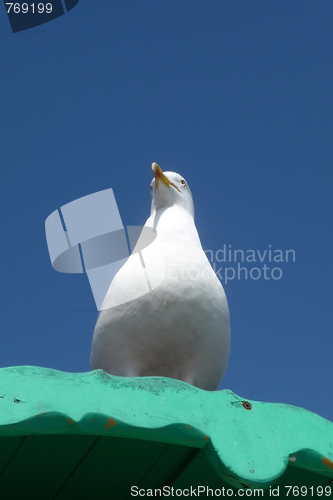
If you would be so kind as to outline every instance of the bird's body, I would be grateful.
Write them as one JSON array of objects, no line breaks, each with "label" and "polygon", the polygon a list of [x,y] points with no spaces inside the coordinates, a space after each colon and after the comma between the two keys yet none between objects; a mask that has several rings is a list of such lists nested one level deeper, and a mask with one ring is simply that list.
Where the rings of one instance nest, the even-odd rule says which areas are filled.
[{"label": "bird's body", "polygon": [[[101,368],[112,374],[122,376],[164,376],[179,379],[205,390],[216,390],[222,378],[228,361],[230,346],[229,312],[225,293],[202,248],[194,222],[194,212],[191,194],[187,185],[181,184],[182,176],[168,171],[165,175],[171,182],[169,187],[162,185],[159,190],[156,172],[152,183],[153,191],[152,213],[144,226],[156,229],[157,237],[142,253],[148,278],[163,273],[160,284],[147,293],[140,294],[141,280],[137,271],[141,264],[138,254],[131,256],[117,274],[110,286],[96,325],[92,344],[91,363],[92,369]],[[125,301],[129,289],[137,291],[138,299]]]}]

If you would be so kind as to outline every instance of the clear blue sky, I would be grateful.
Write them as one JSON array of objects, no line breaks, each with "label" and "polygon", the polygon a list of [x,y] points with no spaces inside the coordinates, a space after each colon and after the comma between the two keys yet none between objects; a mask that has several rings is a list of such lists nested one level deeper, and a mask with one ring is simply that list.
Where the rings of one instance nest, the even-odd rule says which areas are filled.
[{"label": "clear blue sky", "polygon": [[[2,253],[0,366],[37,365],[75,372],[89,371],[90,345],[97,313],[86,275],[63,275],[52,270],[46,244],[44,224],[49,214],[61,206],[80,197],[113,187],[124,225],[143,225],[150,212],[151,162],[157,162],[165,170],[180,172],[187,180],[194,196],[197,227],[205,250],[240,249],[295,251],[296,262],[246,263],[247,268],[280,267],[282,279],[235,279],[225,284],[231,314],[232,344],[230,363],[221,385],[248,399],[288,403],[309,409],[333,421],[332,380],[333,321],[332,252],[332,147],[333,5],[331,1],[266,1],[186,0],[94,1],[82,0],[71,12],[43,26],[12,35],[4,6],[0,8],[0,51],[1,71],[0,126]],[[218,267],[238,265],[215,262]]]}]

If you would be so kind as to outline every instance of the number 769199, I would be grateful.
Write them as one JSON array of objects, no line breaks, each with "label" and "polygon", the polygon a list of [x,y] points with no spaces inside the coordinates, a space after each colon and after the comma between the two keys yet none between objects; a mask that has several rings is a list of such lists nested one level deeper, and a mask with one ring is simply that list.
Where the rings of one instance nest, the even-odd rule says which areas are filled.
[{"label": "number 769199", "polygon": [[[28,3],[22,3],[22,5],[19,3],[6,3],[7,9],[7,13],[11,13],[10,12],[13,7],[12,13],[13,12],[17,14],[22,12],[23,13],[28,13],[29,11],[32,13],[51,13],[52,11],[52,4],[50,3],[45,3],[47,4],[41,3],[35,4],[35,3],[28,5]],[[35,10],[35,6],[36,4],[36,9]]]}]

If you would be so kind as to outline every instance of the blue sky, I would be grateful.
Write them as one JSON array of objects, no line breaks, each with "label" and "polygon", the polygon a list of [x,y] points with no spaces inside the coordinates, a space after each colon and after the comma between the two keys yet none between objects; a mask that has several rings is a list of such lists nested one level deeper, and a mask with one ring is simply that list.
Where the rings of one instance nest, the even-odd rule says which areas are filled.
[{"label": "blue sky", "polygon": [[[74,372],[89,371],[90,346],[97,313],[86,275],[65,275],[52,270],[45,239],[45,219],[57,208],[80,197],[112,187],[124,225],[143,225],[150,211],[151,162],[156,162],[165,170],[180,172],[190,184],[195,203],[197,227],[204,247],[215,253],[224,247],[244,250],[295,250],[295,262],[247,263],[247,268],[280,267],[282,279],[233,279],[224,285],[230,307],[232,336],[231,358],[222,386],[247,399],[285,403],[301,406],[333,421],[332,382],[333,319],[332,262],[332,108],[333,4],[329,1],[316,2],[195,0],[82,1],[67,14],[47,24],[12,35],[4,7],[0,9],[0,37],[1,87],[0,110],[2,233],[2,261],[0,366],[36,365]],[[237,263],[214,262],[218,267],[237,267]]]}]

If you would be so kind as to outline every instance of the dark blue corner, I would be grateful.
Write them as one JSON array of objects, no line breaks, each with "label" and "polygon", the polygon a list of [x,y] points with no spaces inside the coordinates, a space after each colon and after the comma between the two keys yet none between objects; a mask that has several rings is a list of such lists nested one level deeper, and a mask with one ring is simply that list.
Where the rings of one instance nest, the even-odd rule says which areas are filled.
[{"label": "dark blue corner", "polygon": [[[39,0],[35,1],[16,1],[10,2],[4,0],[6,10],[13,33],[23,31],[48,22],[66,13],[63,7],[62,0],[47,0],[43,1]],[[71,10],[78,4],[79,0],[64,0],[67,11]]]},{"label": "dark blue corner", "polygon": [[74,8],[77,4],[78,4],[79,0],[65,0],[65,4],[67,11],[67,12]]}]

